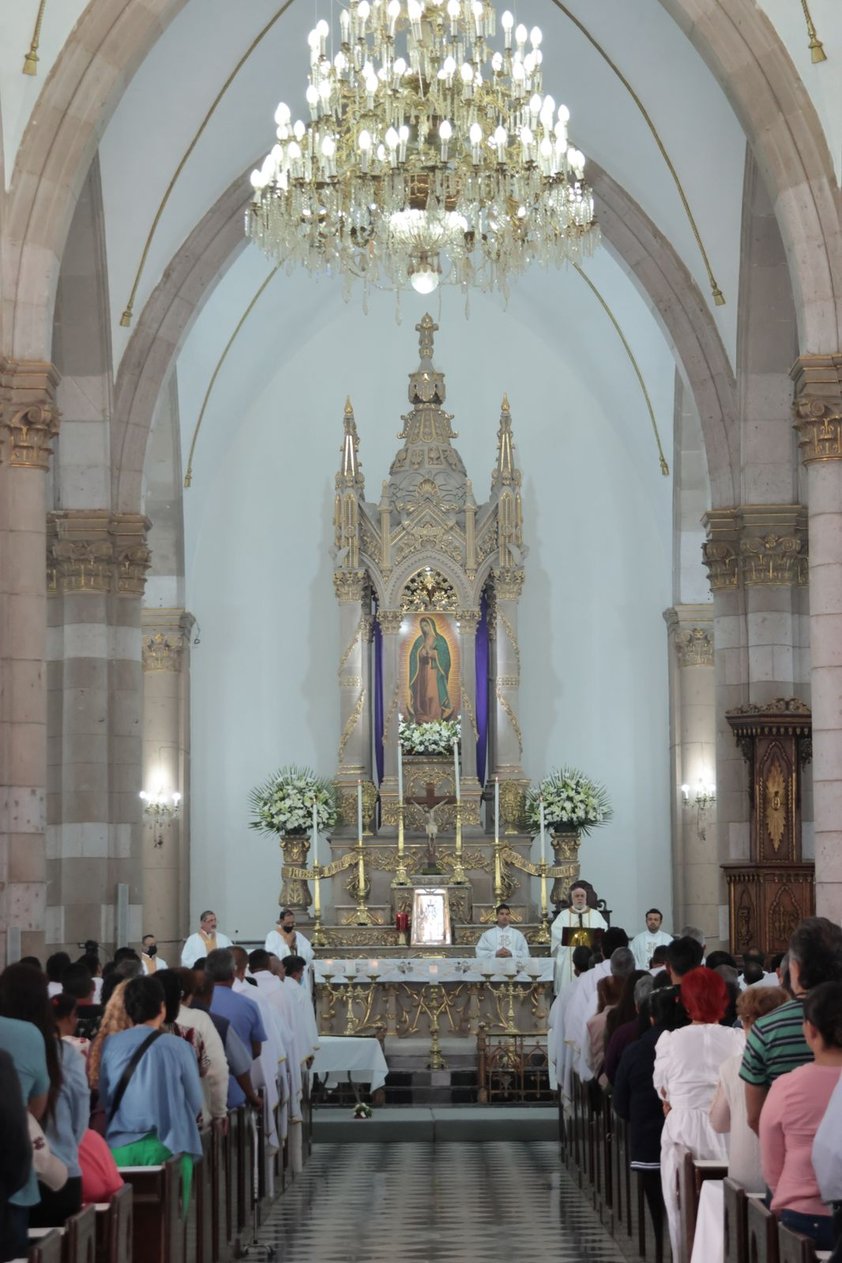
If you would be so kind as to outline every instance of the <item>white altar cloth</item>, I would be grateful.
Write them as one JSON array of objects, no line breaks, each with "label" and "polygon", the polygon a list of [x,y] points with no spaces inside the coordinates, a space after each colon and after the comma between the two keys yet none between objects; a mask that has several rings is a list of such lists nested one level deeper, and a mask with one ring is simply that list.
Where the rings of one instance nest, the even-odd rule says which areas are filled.
[{"label": "white altar cloth", "polygon": [[321,1035],[319,1048],[315,1055],[311,1071],[330,1087],[341,1081],[369,1083],[371,1093],[384,1086],[388,1068],[380,1043],[376,1038],[350,1037],[334,1037]]},{"label": "white altar cloth", "polygon": [[[429,957],[364,959],[327,959],[320,957],[314,961],[315,980],[318,985],[329,980],[334,986],[344,984],[350,979],[357,979],[361,982],[368,981],[370,973],[376,973],[378,982],[399,982],[422,984],[441,982],[462,982],[499,981],[513,977],[518,983],[537,982],[552,982],[554,961],[552,957],[532,957],[522,961],[511,958],[488,958],[481,961],[474,956],[462,958],[451,957],[434,959]],[[523,969],[517,970],[517,964],[523,965]]]}]

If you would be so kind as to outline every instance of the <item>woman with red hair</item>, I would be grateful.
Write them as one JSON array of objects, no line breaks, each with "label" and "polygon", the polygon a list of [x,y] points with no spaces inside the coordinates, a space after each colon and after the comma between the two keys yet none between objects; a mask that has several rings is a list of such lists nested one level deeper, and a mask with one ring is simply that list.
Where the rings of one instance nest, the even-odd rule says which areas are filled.
[{"label": "woman with red hair", "polygon": [[726,1138],[714,1131],[709,1118],[709,1110],[717,1085],[721,1066],[724,1061],[742,1050],[745,1040],[743,1032],[719,1024],[728,1006],[728,993],[724,980],[712,970],[700,966],[686,974],[680,984],[680,1000],[690,1019],[690,1025],[678,1030],[664,1032],[657,1044],[653,1083],[664,1103],[665,1123],[661,1137],[661,1176],[664,1200],[667,1212],[673,1257],[682,1258],[679,1210],[675,1188],[678,1165],[677,1149],[681,1146],[689,1148],[696,1158],[727,1160]]}]

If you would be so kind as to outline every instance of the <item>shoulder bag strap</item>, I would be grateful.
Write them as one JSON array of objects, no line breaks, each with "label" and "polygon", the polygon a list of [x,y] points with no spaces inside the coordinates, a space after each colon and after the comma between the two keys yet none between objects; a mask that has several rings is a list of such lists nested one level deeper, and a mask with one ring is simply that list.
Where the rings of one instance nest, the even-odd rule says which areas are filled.
[{"label": "shoulder bag strap", "polygon": [[108,1123],[110,1123],[118,1111],[126,1090],[142,1057],[151,1046],[164,1032],[159,1029],[154,1029],[136,1049],[124,1069],[108,1112]]}]

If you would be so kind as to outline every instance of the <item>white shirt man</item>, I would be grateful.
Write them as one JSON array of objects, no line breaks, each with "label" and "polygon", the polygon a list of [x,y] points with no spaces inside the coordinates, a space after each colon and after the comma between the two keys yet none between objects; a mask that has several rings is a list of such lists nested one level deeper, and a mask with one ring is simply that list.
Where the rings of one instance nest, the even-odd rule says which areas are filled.
[{"label": "white shirt man", "polygon": [[599,912],[589,907],[587,902],[588,890],[582,883],[573,883],[570,889],[570,906],[560,912],[553,922],[551,929],[551,953],[555,958],[555,969],[554,988],[557,995],[573,977],[572,957],[572,948],[583,944],[575,943],[565,946],[562,941],[564,932],[568,928],[575,933],[576,930],[607,930],[607,924]]},{"label": "white shirt man", "polygon": [[143,937],[140,958],[144,975],[150,975],[160,970],[164,970],[168,968],[167,962],[157,955],[157,941],[154,935],[148,934]]},{"label": "white shirt man", "polygon": [[230,948],[233,944],[228,937],[217,930],[217,918],[215,912],[208,910],[201,914],[199,931],[188,937],[181,954],[181,966],[187,968],[192,968],[196,961],[207,956],[209,952],[218,948]]},{"label": "white shirt man", "polygon": [[646,914],[646,928],[634,937],[629,945],[635,957],[636,968],[649,970],[651,959],[656,947],[669,944],[672,940],[672,936],[661,929],[663,918],[662,913],[657,908],[650,908]]},{"label": "white shirt man", "polygon": [[300,931],[296,930],[294,912],[290,909],[284,909],[276,926],[266,937],[264,946],[266,951],[272,953],[282,960],[291,955],[297,955],[304,959],[310,971],[314,955],[310,942]]},{"label": "white shirt man", "polygon": [[496,908],[497,924],[482,934],[476,945],[476,956],[481,959],[496,958],[516,958],[525,960],[530,956],[529,948],[524,935],[511,925],[511,911],[508,905],[501,904]]}]

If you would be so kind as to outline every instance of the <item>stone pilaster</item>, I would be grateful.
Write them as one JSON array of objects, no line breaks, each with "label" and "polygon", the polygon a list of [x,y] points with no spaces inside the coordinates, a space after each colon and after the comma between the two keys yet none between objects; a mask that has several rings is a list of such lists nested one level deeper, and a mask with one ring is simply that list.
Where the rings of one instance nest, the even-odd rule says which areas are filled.
[{"label": "stone pilaster", "polygon": [[806,467],[810,542],[809,576],[810,592],[810,633],[813,735],[812,779],[814,800],[816,897],[816,912],[837,922],[842,920],[842,493],[842,351],[832,355],[802,356],[791,371],[795,386],[795,407],[802,459]]},{"label": "stone pilaster", "polygon": [[129,934],[133,942],[142,933],[143,877],[141,800],[143,699],[141,602],[149,556],[146,540],[149,520],[137,514],[114,514],[104,510],[76,510],[49,514],[47,561],[49,604],[48,618],[49,758],[47,834],[48,878],[47,943],[72,945],[89,937],[114,944],[117,886],[124,883],[129,889]]},{"label": "stone pilaster", "polygon": [[160,608],[141,611],[143,688],[143,737],[142,786],[148,793],[182,794],[179,814],[158,827],[151,815],[144,819],[142,850],[143,866],[143,932],[156,933],[163,958],[174,963],[189,924],[189,822],[190,800],[189,772],[190,740],[190,649],[195,619],[185,610]]},{"label": "stone pilaster", "polygon": [[[762,705],[781,696],[798,696],[809,702],[807,629],[806,620],[808,561],[807,513],[802,505],[768,504],[713,509],[703,518],[709,536],[702,552],[714,600],[714,624],[716,696],[716,727],[717,846],[719,863],[749,859],[749,817],[748,774],[725,717],[726,712],[752,701]],[[805,843],[808,852],[812,816],[809,777],[805,778]],[[720,928],[723,939],[728,928],[724,888],[721,884]]]},{"label": "stone pilaster", "polygon": [[367,577],[363,571],[339,571],[334,574],[334,584],[339,606],[339,630],[341,650],[337,671],[340,715],[337,782],[355,785],[358,779],[368,779],[370,770],[371,730],[370,726],[371,704],[368,675],[369,638],[367,634],[367,616],[364,609],[368,593]]},{"label": "stone pilaster", "polygon": [[383,786],[397,794],[397,748],[400,710],[399,681],[400,630],[404,615],[399,611],[380,610],[377,615],[382,634],[384,721],[383,743],[384,747],[384,766]]},{"label": "stone pilaster", "polygon": [[[716,763],[716,730],[713,605],[678,605],[665,612],[669,641],[669,669],[671,712],[671,760],[674,790],[672,817],[673,860],[673,927],[677,930],[688,924],[699,926],[713,939],[719,938],[719,868],[716,844],[715,804],[701,808],[693,801],[700,781],[707,786],[714,780]],[[680,786],[689,785],[691,802],[684,804]]]},{"label": "stone pilaster", "polygon": [[460,709],[462,726],[462,777],[469,782],[477,781],[476,743],[478,738],[476,715],[476,632],[480,616],[478,608],[458,611],[456,617],[459,625],[462,674]]},{"label": "stone pilaster", "polygon": [[494,579],[495,597],[494,606],[496,674],[495,679],[495,763],[494,772],[501,780],[522,778],[523,739],[519,716],[520,650],[518,639],[518,607],[524,579],[523,569],[515,567],[495,570]]},{"label": "stone pilaster", "polygon": [[0,964],[6,961],[7,929],[19,930],[21,954],[43,954],[46,896],[45,804],[47,755],[46,638],[46,580],[43,562],[45,548],[47,472],[60,418],[54,402],[59,376],[52,364],[33,361],[14,361],[0,358],[0,679]]}]

